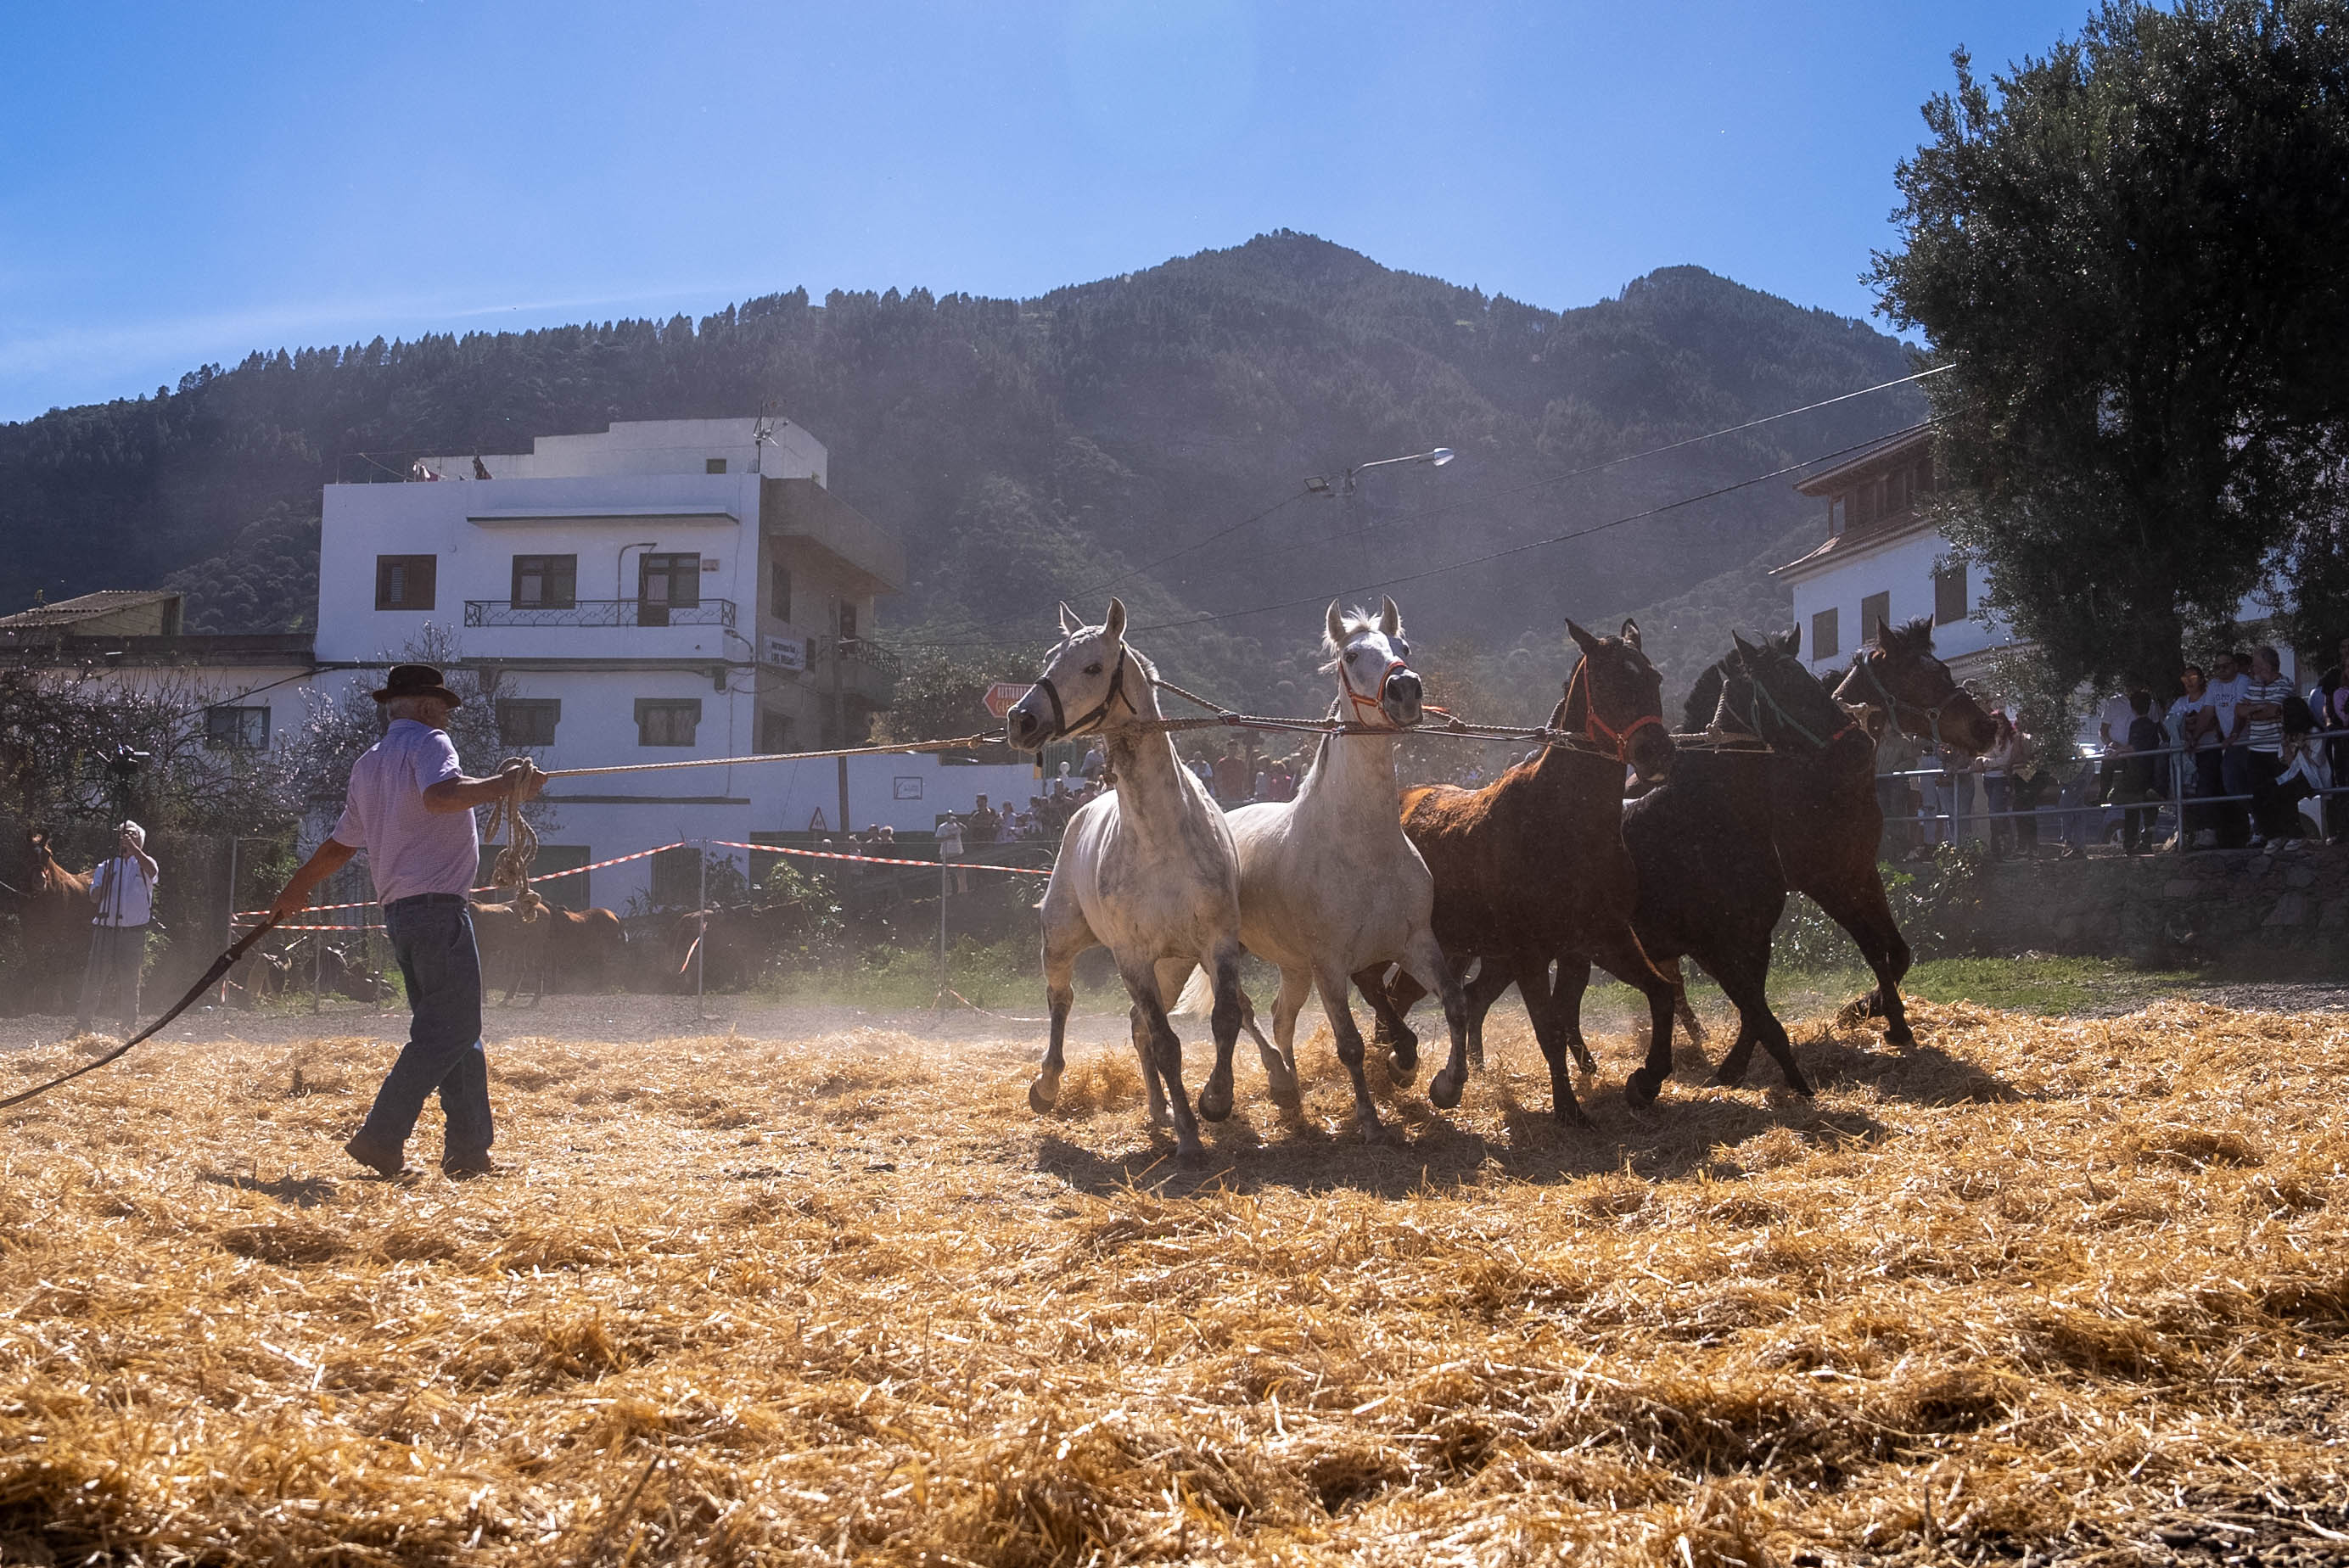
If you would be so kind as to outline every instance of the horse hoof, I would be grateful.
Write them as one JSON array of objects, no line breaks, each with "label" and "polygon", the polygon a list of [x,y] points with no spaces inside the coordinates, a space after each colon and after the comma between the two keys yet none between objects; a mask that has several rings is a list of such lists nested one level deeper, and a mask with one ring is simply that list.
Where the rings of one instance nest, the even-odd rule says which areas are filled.
[{"label": "horse hoof", "polygon": [[1415,1052],[1407,1057],[1399,1051],[1388,1058],[1388,1073],[1391,1080],[1397,1086],[1407,1086],[1415,1075],[1418,1063]]},{"label": "horse hoof", "polygon": [[1788,1092],[1805,1099],[1816,1099],[1813,1088],[1805,1076],[1798,1071],[1791,1070],[1785,1075],[1785,1086]]},{"label": "horse hoof", "polygon": [[1440,1109],[1450,1110],[1456,1108],[1461,1101],[1465,1073],[1456,1074],[1447,1068],[1438,1071],[1431,1080],[1428,1090],[1431,1102]]},{"label": "horse hoof", "polygon": [[1057,1084],[1048,1084],[1046,1079],[1040,1077],[1031,1081],[1028,1093],[1028,1099],[1032,1112],[1039,1115],[1049,1114],[1053,1109],[1057,1096]]},{"label": "horse hoof", "polygon": [[1888,1044],[1904,1049],[1913,1047],[1916,1042],[1914,1034],[1906,1022],[1888,1026],[1885,1037]]},{"label": "horse hoof", "polygon": [[1567,1099],[1554,1104],[1553,1119],[1558,1126],[1584,1130],[1593,1130],[1593,1125],[1587,1114],[1576,1100]]},{"label": "horse hoof", "polygon": [[1743,1085],[1748,1069],[1744,1063],[1733,1064],[1725,1060],[1717,1069],[1711,1081],[1713,1087],[1723,1088],[1734,1088]]},{"label": "horse hoof", "polygon": [[1195,1171],[1205,1167],[1209,1161],[1207,1153],[1203,1146],[1195,1142],[1188,1145],[1179,1145],[1174,1156],[1174,1162],[1178,1168]]},{"label": "horse hoof", "polygon": [[1586,1050],[1575,1052],[1576,1067],[1584,1074],[1594,1077],[1598,1074],[1599,1068],[1594,1057]]},{"label": "horse hoof", "polygon": [[1652,1105],[1658,1098],[1661,1086],[1663,1075],[1642,1068],[1633,1072],[1626,1081],[1625,1093],[1627,1099],[1641,1106]]},{"label": "horse hoof", "polygon": [[1233,1110],[1234,1095],[1229,1085],[1219,1086],[1212,1083],[1203,1088],[1195,1102],[1198,1114],[1207,1120],[1220,1122],[1227,1119]]}]

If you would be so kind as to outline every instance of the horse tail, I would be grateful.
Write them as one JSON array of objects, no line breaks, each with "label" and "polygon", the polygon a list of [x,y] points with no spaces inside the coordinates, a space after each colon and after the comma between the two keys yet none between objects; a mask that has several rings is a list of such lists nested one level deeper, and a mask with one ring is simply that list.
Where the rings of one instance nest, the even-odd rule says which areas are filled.
[{"label": "horse tail", "polygon": [[1198,1016],[1211,1014],[1215,1003],[1213,977],[1206,967],[1201,966],[1194,971],[1175,1004],[1169,1011],[1171,1015]]}]

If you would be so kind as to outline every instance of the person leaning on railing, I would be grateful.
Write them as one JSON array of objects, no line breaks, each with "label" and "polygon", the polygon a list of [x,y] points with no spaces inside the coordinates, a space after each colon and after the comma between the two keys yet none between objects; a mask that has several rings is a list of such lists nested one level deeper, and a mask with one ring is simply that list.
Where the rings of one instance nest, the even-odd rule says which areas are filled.
[{"label": "person leaning on railing", "polygon": [[2116,771],[2116,798],[2128,805],[2122,820],[2124,854],[2133,856],[2148,848],[2158,807],[2146,803],[2159,799],[2155,769],[2168,740],[2160,724],[2152,717],[2153,700],[2150,692],[2141,687],[2128,694],[2132,715],[2126,740],[2127,750]]},{"label": "person leaning on railing", "polygon": [[[2335,664],[2324,672],[2307,696],[2317,730],[2323,739],[2323,759],[2335,784],[2349,778],[2349,635],[2339,641]],[[2335,844],[2349,839],[2349,797],[2327,796],[2323,810],[2327,836]]]},{"label": "person leaning on railing", "polygon": [[[2182,671],[2183,694],[2169,706],[2167,724],[2175,744],[2185,748],[2178,759],[2181,799],[2210,799],[2224,793],[2220,758],[2218,707],[2201,666],[2189,664]],[[2217,809],[2208,805],[2185,805],[2179,828],[2189,848],[2209,848],[2217,842],[2220,825]]]},{"label": "person leaning on railing", "polygon": [[2291,824],[2283,820],[2292,807],[2280,801],[2274,788],[2282,769],[2282,739],[2286,707],[2296,696],[2290,682],[2282,676],[2277,650],[2264,644],[2252,651],[2251,677],[2237,710],[2237,721],[2245,754],[2248,791],[2252,797],[2253,845],[2291,835]]}]

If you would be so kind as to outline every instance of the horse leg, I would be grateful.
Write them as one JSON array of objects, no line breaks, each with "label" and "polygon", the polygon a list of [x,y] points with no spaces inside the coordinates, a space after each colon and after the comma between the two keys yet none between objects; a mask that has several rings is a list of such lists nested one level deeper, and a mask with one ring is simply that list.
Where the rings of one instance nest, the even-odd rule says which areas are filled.
[{"label": "horse leg", "polygon": [[1702,1047],[1707,1037],[1707,1033],[1702,1022],[1694,1013],[1687,995],[1684,975],[1679,960],[1675,958],[1658,963],[1656,967],[1671,980],[1675,989],[1674,1015],[1692,1045]]},{"label": "horse leg", "polygon": [[1672,1025],[1678,988],[1649,957],[1628,923],[1603,937],[1594,955],[1600,965],[1643,994],[1651,1009],[1651,1029],[1646,1060],[1626,1081],[1626,1096],[1640,1104],[1652,1103],[1671,1073]]},{"label": "horse leg", "polygon": [[[1556,981],[1547,985],[1548,1006],[1563,1033],[1563,1046],[1571,1055],[1577,1068],[1595,1078],[1599,1068],[1587,1045],[1580,1023],[1580,1014],[1588,982],[1588,964],[1559,961]],[[1537,985],[1548,980],[1546,972],[1537,978]],[[1520,983],[1520,995],[1526,995],[1524,985]]]},{"label": "horse leg", "polygon": [[[1237,1000],[1240,1025],[1255,1041],[1268,1082],[1268,1090],[1275,1102],[1285,1109],[1294,1111],[1301,1109],[1301,1090],[1292,1061],[1261,1032],[1251,997],[1238,985],[1236,959],[1232,970],[1231,989]],[[1221,994],[1221,975],[1218,972],[1218,997]]]},{"label": "horse leg", "polygon": [[1205,1161],[1206,1153],[1188,1097],[1181,1085],[1181,1043],[1167,1018],[1159,993],[1156,965],[1145,962],[1120,968],[1133,1001],[1138,1047],[1145,1052],[1145,1068],[1164,1088],[1165,1110],[1170,1116],[1176,1140],[1176,1160],[1179,1164],[1195,1165]]},{"label": "horse leg", "polygon": [[1162,1083],[1156,1072],[1154,1056],[1153,1032],[1145,1010],[1139,1003],[1132,1003],[1129,1009],[1130,1041],[1136,1057],[1146,1092],[1150,1124],[1155,1128],[1170,1128],[1173,1124]]},{"label": "horse leg", "polygon": [[[1234,1051],[1242,1018],[1250,1010],[1237,984],[1237,950],[1228,958],[1231,974],[1226,986],[1223,955],[1212,953],[1202,961],[1211,982],[1213,998],[1210,1017],[1211,1037],[1217,1047],[1215,1063],[1195,1100],[1198,1116],[1217,1123],[1229,1118],[1234,1105]],[[1162,1001],[1173,1004],[1197,965],[1187,959],[1162,960],[1157,966]]]},{"label": "horse leg", "polygon": [[1889,1044],[1904,1047],[1915,1044],[1899,987],[1912,964],[1912,953],[1891,913],[1880,878],[1872,866],[1841,878],[1829,887],[1801,889],[1850,935],[1877,977],[1877,987],[1859,1002],[1863,1016],[1882,1016],[1886,1022],[1885,1037]]},{"label": "horse leg", "polygon": [[1502,958],[1488,955],[1480,960],[1475,977],[1464,985],[1464,994],[1467,1016],[1467,1058],[1471,1070],[1482,1070],[1486,1064],[1482,1030],[1490,1009],[1517,978],[1515,965]]},{"label": "horse leg", "polygon": [[1406,1014],[1427,992],[1400,967],[1393,970],[1390,978],[1390,966],[1382,962],[1351,976],[1378,1020],[1372,1042],[1388,1047],[1394,1057],[1416,1065],[1418,1038],[1406,1021]]},{"label": "horse leg", "polygon": [[1568,954],[1558,960],[1558,981],[1555,989],[1550,985],[1547,955],[1526,952],[1514,957],[1512,967],[1550,1075],[1554,1119],[1560,1124],[1588,1128],[1589,1121],[1574,1093],[1565,1036],[1561,1032],[1561,997],[1571,993],[1571,1011],[1578,1012],[1579,997],[1587,983],[1588,964],[1584,959]]},{"label": "horse leg", "polygon": [[1284,1085],[1286,1064],[1268,1045],[1256,1026],[1253,1006],[1238,982],[1239,950],[1236,944],[1213,954],[1209,959],[1215,1001],[1209,1022],[1216,1048],[1216,1065],[1210,1087],[1221,1083],[1221,1109],[1209,1113],[1206,1092],[1201,1097],[1201,1111],[1217,1121],[1228,1116],[1232,1108],[1232,1063],[1238,1033],[1245,1026],[1257,1042],[1275,1099],[1293,1102],[1298,1098],[1293,1077]]},{"label": "horse leg", "polygon": [[1366,1141],[1376,1141],[1381,1132],[1380,1119],[1365,1077],[1366,1046],[1349,1008],[1349,976],[1341,971],[1330,969],[1316,971],[1313,981],[1333,1031],[1338,1056],[1349,1073],[1354,1091],[1358,1129]]},{"label": "horse leg", "polygon": [[[1050,1018],[1049,1044],[1040,1072],[1032,1081],[1028,1094],[1032,1112],[1042,1115],[1053,1109],[1063,1071],[1066,1020],[1073,1000],[1072,977],[1074,962],[1080,954],[1097,944],[1091,930],[1081,921],[1071,923],[1048,924],[1042,944],[1042,968],[1047,986]],[[1156,1089],[1154,1082],[1151,1090],[1154,1104]],[[1148,1079],[1146,1060],[1143,1076]]]},{"label": "horse leg", "polygon": [[1740,1014],[1740,1028],[1737,1039],[1716,1070],[1714,1083],[1731,1088],[1744,1081],[1754,1043],[1759,1042],[1777,1064],[1790,1091],[1810,1099],[1813,1089],[1794,1057],[1789,1038],[1766,1000],[1767,936],[1763,937],[1757,952],[1718,967],[1707,965]]},{"label": "horse leg", "polygon": [[1284,1058],[1291,1084],[1297,1084],[1299,1078],[1295,1045],[1296,1025],[1303,1006],[1311,990],[1311,976],[1309,971],[1284,969],[1274,1007],[1274,1036],[1278,1053]]},{"label": "horse leg", "polygon": [[1434,991],[1442,1000],[1451,1040],[1451,1051],[1445,1065],[1430,1082],[1430,1100],[1440,1109],[1450,1109],[1458,1106],[1467,1071],[1471,1016],[1464,987],[1430,932],[1424,929],[1413,934],[1402,963],[1417,982]]}]

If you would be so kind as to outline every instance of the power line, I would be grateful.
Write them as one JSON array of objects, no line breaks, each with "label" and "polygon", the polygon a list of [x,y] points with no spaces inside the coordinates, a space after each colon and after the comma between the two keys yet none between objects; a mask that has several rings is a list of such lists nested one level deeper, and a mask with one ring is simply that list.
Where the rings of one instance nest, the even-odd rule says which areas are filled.
[{"label": "power line", "polygon": [[[1473,490],[1456,499],[1421,511],[1410,513],[1372,526],[1389,529],[1445,516],[1478,502],[1499,500],[1594,474],[1624,464],[1675,451],[1901,386],[1913,384],[1954,368],[1945,365],[1786,409],[1780,410],[1733,425],[1607,459],[1572,470],[1541,477],[1506,489],[1490,491]],[[1278,511],[1312,492],[1300,490],[1265,509],[1143,564],[1127,570],[1100,583],[1068,591],[1058,597],[1071,597],[1096,593],[1214,543]],[[1033,611],[1023,611],[982,621],[967,622],[964,625],[949,629],[939,637],[898,645],[938,649],[994,645],[977,634],[1026,617]],[[1322,542],[1305,542],[1257,554],[1252,560],[1259,562],[1273,554],[1292,552]],[[1521,548],[1535,548],[1556,541],[1542,541]],[[1224,616],[1199,617],[1199,621],[1226,619]],[[1676,502],[1659,510],[1668,510],[1688,502]]]},{"label": "power line", "polygon": [[1418,572],[1268,604],[1131,628],[1142,632],[1182,628],[1319,603],[1326,599],[1415,582],[1586,537],[1776,479],[1818,463],[1848,455],[1925,428],[1924,421],[1837,449],[1807,458],[1774,470],[1643,510],[1589,527],[1501,549]]}]

